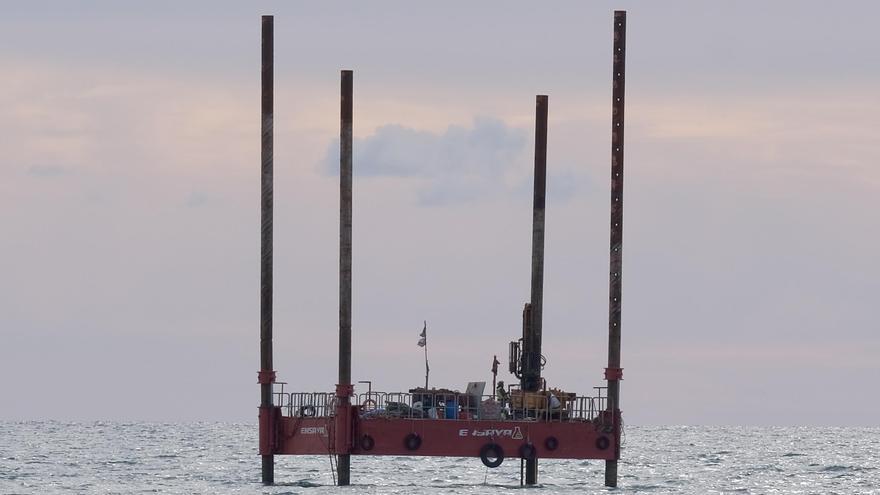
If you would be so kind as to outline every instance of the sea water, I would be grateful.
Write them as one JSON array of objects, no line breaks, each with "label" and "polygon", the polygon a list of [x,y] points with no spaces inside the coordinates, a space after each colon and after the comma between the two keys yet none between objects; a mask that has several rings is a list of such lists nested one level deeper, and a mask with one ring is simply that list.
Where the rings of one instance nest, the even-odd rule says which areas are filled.
[{"label": "sea water", "polygon": [[[398,494],[423,493],[489,494],[520,490],[520,460],[509,458],[497,469],[486,469],[478,458],[377,457],[352,456],[351,487],[336,487],[330,456],[276,456],[276,486],[261,486],[256,424],[215,423],[171,424],[108,422],[70,423],[50,422],[0,422],[0,494],[106,493],[111,494],[163,493],[175,494],[215,493],[270,494],[382,493]],[[880,494],[880,428],[780,427],[627,426],[620,468],[619,488],[604,488],[603,461],[539,460],[539,484],[528,493],[556,494],[573,493],[813,494]]]}]

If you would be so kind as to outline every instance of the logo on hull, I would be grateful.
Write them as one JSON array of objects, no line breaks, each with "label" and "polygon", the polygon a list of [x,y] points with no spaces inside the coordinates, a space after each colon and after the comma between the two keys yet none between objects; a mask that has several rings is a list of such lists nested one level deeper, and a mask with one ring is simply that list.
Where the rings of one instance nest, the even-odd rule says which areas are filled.
[{"label": "logo on hull", "polygon": [[491,437],[495,438],[508,437],[512,439],[519,440],[523,439],[523,435],[519,426],[513,428],[475,429],[474,430],[468,429],[460,429],[458,433],[460,437],[465,437],[469,436],[476,437]]},{"label": "logo on hull", "polygon": [[313,435],[318,434],[323,436],[327,436],[327,432],[325,427],[320,426],[318,427],[304,427],[300,428],[300,433],[306,435]]}]

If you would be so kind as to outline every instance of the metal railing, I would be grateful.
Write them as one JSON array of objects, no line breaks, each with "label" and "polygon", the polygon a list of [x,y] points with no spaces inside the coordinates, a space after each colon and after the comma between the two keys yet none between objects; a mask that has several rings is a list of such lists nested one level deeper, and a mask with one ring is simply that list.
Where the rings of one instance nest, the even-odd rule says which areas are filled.
[{"label": "metal railing", "polygon": [[601,413],[606,407],[606,397],[572,396],[563,398],[547,395],[545,401],[504,400],[488,395],[479,396],[453,393],[397,393],[372,392],[356,395],[362,419],[379,418],[433,419],[458,420],[514,420],[537,421],[594,421],[601,417]]},{"label": "metal railing", "polygon": [[274,393],[274,404],[281,407],[284,416],[293,417],[330,417],[335,415],[336,394],[332,392],[312,392],[308,393],[296,392],[285,393],[282,386],[282,391]]},{"label": "metal railing", "polygon": [[[506,400],[488,395],[470,395],[459,393],[398,392],[390,393],[374,391],[355,395],[352,399],[352,405],[357,405],[362,419],[385,418],[463,420],[505,420],[559,422],[584,421],[602,422],[607,405],[607,396],[603,396],[603,387],[597,387],[597,396],[576,396],[572,394],[560,398],[548,393],[517,396],[515,389]],[[290,417],[331,417],[335,415],[336,395],[332,392],[284,392],[282,383],[282,391],[274,393],[275,405],[280,406],[284,415]]]}]

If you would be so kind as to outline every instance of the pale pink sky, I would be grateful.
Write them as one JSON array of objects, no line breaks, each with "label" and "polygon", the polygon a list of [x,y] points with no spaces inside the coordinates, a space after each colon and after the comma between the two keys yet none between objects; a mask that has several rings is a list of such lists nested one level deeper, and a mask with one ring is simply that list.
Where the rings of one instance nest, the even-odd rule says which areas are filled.
[{"label": "pale pink sky", "polygon": [[493,353],[506,363],[507,343],[520,335],[520,311],[529,294],[531,175],[534,94],[550,94],[544,347],[550,384],[588,395],[601,381],[607,345],[607,301],[611,14],[616,7],[628,9],[627,123],[622,405],[630,424],[876,424],[880,413],[880,335],[876,316],[880,291],[880,170],[880,59],[875,3],[778,2],[558,3],[543,7],[513,2],[413,4],[407,2],[262,4],[152,2],[139,8],[109,3],[30,2],[0,7],[0,405],[0,419],[254,420],[258,401],[259,258],[259,15],[275,13],[276,73],[275,347],[278,376],[297,390],[331,390],[336,374],[338,186],[332,149],[338,132],[338,76],[343,67],[355,70],[354,377],[387,391],[406,390],[424,380],[418,333],[428,319],[433,385],[461,388],[470,380],[489,380]]}]

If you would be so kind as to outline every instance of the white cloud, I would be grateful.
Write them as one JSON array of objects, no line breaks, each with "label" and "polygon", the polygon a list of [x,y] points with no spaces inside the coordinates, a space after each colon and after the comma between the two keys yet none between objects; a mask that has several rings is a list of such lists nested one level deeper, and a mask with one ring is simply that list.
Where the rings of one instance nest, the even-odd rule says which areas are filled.
[{"label": "white cloud", "polygon": [[[355,139],[353,146],[353,157],[355,176],[412,179],[420,203],[428,205],[441,205],[453,202],[473,200],[505,189],[505,182],[522,170],[526,156],[527,131],[513,128],[496,119],[483,117],[475,119],[471,127],[452,125],[442,132],[436,133],[393,124],[381,126],[372,135]],[[339,140],[335,139],[329,146],[321,167],[329,174],[337,174],[339,166]]]}]

